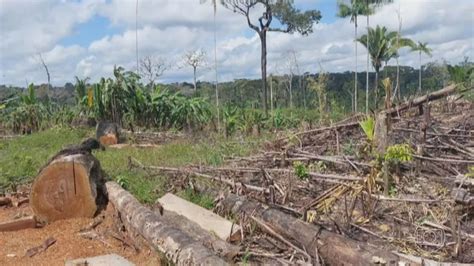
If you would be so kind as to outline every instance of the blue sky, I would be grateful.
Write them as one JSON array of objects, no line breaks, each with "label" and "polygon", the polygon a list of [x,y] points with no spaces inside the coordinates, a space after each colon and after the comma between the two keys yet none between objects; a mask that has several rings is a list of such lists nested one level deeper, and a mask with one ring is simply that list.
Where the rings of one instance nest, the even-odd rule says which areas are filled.
[{"label": "blue sky", "polygon": [[[135,42],[135,0],[0,0],[0,84],[23,85],[26,78],[29,82],[46,83],[46,76],[38,59],[40,54],[49,66],[53,85],[61,85],[78,77],[90,77],[93,81],[103,77],[111,76],[114,65],[120,65],[129,70],[136,71]],[[164,61],[171,66],[160,79],[161,82],[190,81],[192,77],[192,70],[183,66],[183,55],[190,50],[203,49],[207,54],[207,66],[198,70],[198,79],[203,80],[213,80],[214,29],[213,24],[213,10],[211,4],[199,4],[199,0],[139,0],[139,15],[138,40],[139,58],[150,57],[157,61]],[[458,0],[454,6],[451,0],[395,0],[393,4],[379,8],[371,18],[372,25],[382,25],[393,31],[398,28],[397,10],[402,14],[402,34],[416,41],[428,42],[433,51],[433,57],[422,57],[422,64],[432,61],[454,63],[460,62],[467,56],[472,58],[474,38],[474,0]],[[358,57],[355,61],[354,25],[349,20],[336,17],[337,0],[294,0],[300,10],[317,9],[322,12],[322,20],[313,26],[314,32],[307,37],[272,32],[268,34],[268,73],[283,74],[289,71],[287,64],[289,52],[294,52],[302,72],[318,72],[320,64],[326,71],[338,72],[355,70],[356,64],[360,72],[365,70],[366,49],[358,44]],[[260,42],[254,32],[247,27],[245,18],[219,6],[217,14],[217,47],[219,80],[229,80],[240,78],[258,78],[260,74]],[[418,68],[420,63],[417,56],[405,49],[399,58],[402,64]],[[360,23],[359,36],[365,32],[365,19]]]},{"label": "blue sky", "polygon": [[[108,18],[100,15],[94,15],[91,19],[84,23],[79,24],[75,26],[72,33],[59,41],[59,45],[67,46],[76,44],[83,46],[89,46],[94,41],[108,35],[110,36],[121,32],[125,27],[114,26]],[[320,23],[333,23],[336,19],[337,7],[334,0],[322,0],[315,3],[306,3],[298,4],[297,7],[302,10],[315,9],[320,10],[323,15]],[[245,33],[245,36],[250,37],[255,33],[248,28]]]},{"label": "blue sky", "polygon": [[90,45],[94,41],[108,35],[112,35],[120,33],[122,29],[117,26],[113,26],[108,18],[98,15],[94,15],[91,19],[84,23],[79,24],[75,26],[71,34],[61,39],[58,43],[64,46],[76,45],[80,45],[85,47]]}]

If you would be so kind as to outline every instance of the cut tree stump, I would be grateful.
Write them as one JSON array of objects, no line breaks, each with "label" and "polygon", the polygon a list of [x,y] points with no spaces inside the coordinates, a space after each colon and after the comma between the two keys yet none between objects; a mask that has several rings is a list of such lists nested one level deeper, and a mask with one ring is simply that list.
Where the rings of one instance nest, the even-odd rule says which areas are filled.
[{"label": "cut tree stump", "polygon": [[96,133],[96,137],[103,146],[106,146],[118,144],[119,140],[119,126],[115,123],[101,121],[97,124]]},{"label": "cut tree stump", "polygon": [[374,259],[383,259],[387,265],[397,265],[398,257],[391,253],[369,246],[365,243],[356,241],[326,230],[319,226],[307,223],[288,214],[273,208],[269,207],[235,194],[228,194],[221,203],[224,210],[238,216],[242,211],[248,215],[253,215],[269,225],[272,229],[281,235],[291,240],[304,250],[314,258],[320,255],[328,265],[358,265],[362,266],[369,265],[373,265]]},{"label": "cut tree stump", "polygon": [[183,216],[191,221],[192,221],[207,231],[217,236],[221,239],[225,241],[236,239],[236,237],[240,236],[240,226],[231,222],[220,216],[208,210],[174,195],[170,193],[168,193],[158,200],[158,201],[166,211],[171,211]]},{"label": "cut tree stump", "polygon": [[102,172],[99,161],[92,155],[86,151],[79,149],[70,148],[59,152],[39,173],[32,186],[30,198],[30,205],[39,222],[49,222],[57,220],[78,217],[93,217],[104,198],[104,181]]},{"label": "cut tree stump", "polygon": [[160,251],[173,263],[179,265],[229,265],[226,261],[217,256],[200,241],[195,240],[182,231],[176,228],[173,224],[169,224],[162,219],[160,215],[145,207],[139,203],[137,199],[115,182],[107,182],[106,185],[109,200],[120,213],[122,220],[129,231],[136,232],[140,234],[152,246]]},{"label": "cut tree stump", "polygon": [[386,113],[382,111],[377,115],[375,124],[374,133],[374,145],[375,143],[376,151],[380,154],[384,154],[388,145],[388,117]]}]

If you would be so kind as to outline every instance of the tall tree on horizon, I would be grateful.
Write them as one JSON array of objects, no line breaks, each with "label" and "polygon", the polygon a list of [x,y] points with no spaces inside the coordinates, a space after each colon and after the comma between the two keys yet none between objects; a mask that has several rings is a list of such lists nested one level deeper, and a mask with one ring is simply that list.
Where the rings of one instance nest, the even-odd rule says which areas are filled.
[{"label": "tall tree on horizon", "polygon": [[422,84],[421,80],[422,70],[422,53],[427,54],[425,55],[431,56],[431,53],[432,49],[428,47],[428,46],[427,42],[421,43],[423,42],[418,42],[417,45],[416,45],[412,47],[412,51],[418,51],[419,53],[419,80],[418,93],[421,94]]},{"label": "tall tree on horizon", "polygon": [[343,18],[350,17],[351,24],[354,21],[355,29],[354,37],[355,49],[355,69],[354,80],[355,78],[354,87],[354,112],[357,112],[357,102],[358,96],[357,94],[358,90],[357,85],[358,87],[357,72],[357,59],[358,57],[357,42],[358,16],[363,15],[369,15],[372,11],[369,6],[363,3],[362,0],[351,0],[350,5],[347,4],[340,0],[338,2],[338,11],[337,16]]},{"label": "tall tree on horizon", "polygon": [[[368,94],[369,88],[369,68],[370,56],[368,52],[367,56],[367,60],[366,81],[366,113],[368,113]],[[365,0],[366,7],[370,7],[370,5],[373,5],[378,6],[384,4],[393,2],[393,0]],[[371,14],[367,14],[366,16],[367,20],[367,32],[366,36],[367,50],[371,49],[370,48],[369,33],[370,23],[369,18]],[[376,12],[374,8],[373,13]]]},{"label": "tall tree on horizon", "polygon": [[[369,28],[368,35],[371,35],[368,39],[367,34],[360,37],[358,41],[366,47],[369,54],[371,58],[372,64],[375,70],[374,88],[375,92],[375,108],[377,108],[378,98],[378,78],[379,72],[382,66],[383,62],[388,62],[393,55],[391,47],[393,41],[397,36],[397,32],[393,31],[388,32],[386,27],[377,26],[376,28]],[[369,40],[369,43],[366,41]]]},{"label": "tall tree on horizon", "polygon": [[[246,17],[247,25],[259,35],[261,46],[261,74],[263,95],[263,104],[266,116],[268,116],[267,83],[266,75],[267,69],[267,32],[272,32],[293,33],[297,32],[303,35],[307,35],[313,32],[313,24],[318,23],[321,18],[320,10],[308,10],[303,12],[295,7],[293,0],[221,0],[221,4],[228,9]],[[258,20],[259,24],[255,25],[250,19],[251,15],[249,11],[257,9],[259,5],[265,10]],[[280,27],[276,28],[271,26],[273,19],[278,20]]]}]

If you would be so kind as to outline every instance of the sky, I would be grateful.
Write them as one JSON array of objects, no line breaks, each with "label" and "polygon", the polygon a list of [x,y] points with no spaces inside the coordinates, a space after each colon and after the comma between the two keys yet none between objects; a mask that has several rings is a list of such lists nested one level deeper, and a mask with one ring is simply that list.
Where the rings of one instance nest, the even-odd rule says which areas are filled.
[{"label": "sky", "polygon": [[[130,71],[136,71],[136,0],[0,0],[0,84],[23,86],[32,82],[36,84],[47,83],[47,77],[39,59],[40,54],[49,68],[52,85],[60,86],[73,81],[75,76],[82,78],[89,77],[92,81],[112,76],[113,66],[119,65]],[[201,49],[206,52],[206,66],[198,70],[198,80],[211,81],[215,80],[214,63],[214,26],[212,1],[201,4],[199,0],[138,0],[138,42],[139,58],[150,57],[167,62],[171,66],[158,81],[167,83],[192,80],[192,68],[183,66],[183,55],[191,50]],[[416,41],[427,42],[433,51],[431,57],[423,56],[422,63],[433,61],[455,63],[461,62],[466,57],[473,58],[474,32],[474,0],[396,0],[392,3],[378,8],[376,13],[369,18],[371,26],[380,25],[395,31],[399,25],[397,11],[401,13],[402,35]],[[288,72],[288,54],[294,54],[301,73],[308,72],[315,73],[321,70],[332,72],[354,71],[356,67],[355,55],[354,26],[350,19],[337,17],[337,0],[294,0],[295,4],[301,10],[316,9],[321,11],[322,19],[313,25],[313,33],[308,36],[270,32],[268,36],[268,73],[283,74]],[[256,33],[249,29],[244,17],[218,5],[216,19],[218,80],[225,81],[242,78],[260,78],[260,41]],[[402,49],[399,63],[419,68],[418,54]],[[366,68],[366,49],[358,44],[357,70],[363,72]],[[366,17],[359,17],[358,37],[366,32]],[[251,18],[256,18],[263,11],[255,9]]]}]

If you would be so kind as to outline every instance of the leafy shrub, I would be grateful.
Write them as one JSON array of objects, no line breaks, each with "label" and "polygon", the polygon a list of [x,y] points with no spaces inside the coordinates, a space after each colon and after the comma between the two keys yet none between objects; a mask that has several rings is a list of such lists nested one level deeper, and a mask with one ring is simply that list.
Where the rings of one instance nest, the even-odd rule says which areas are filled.
[{"label": "leafy shrub", "polygon": [[385,161],[388,162],[398,163],[407,162],[412,160],[412,156],[413,150],[408,144],[397,144],[388,147],[384,157]]},{"label": "leafy shrub", "polygon": [[295,161],[293,165],[295,175],[302,180],[304,180],[308,179],[309,175],[309,172],[306,166],[302,163],[298,161]]}]

